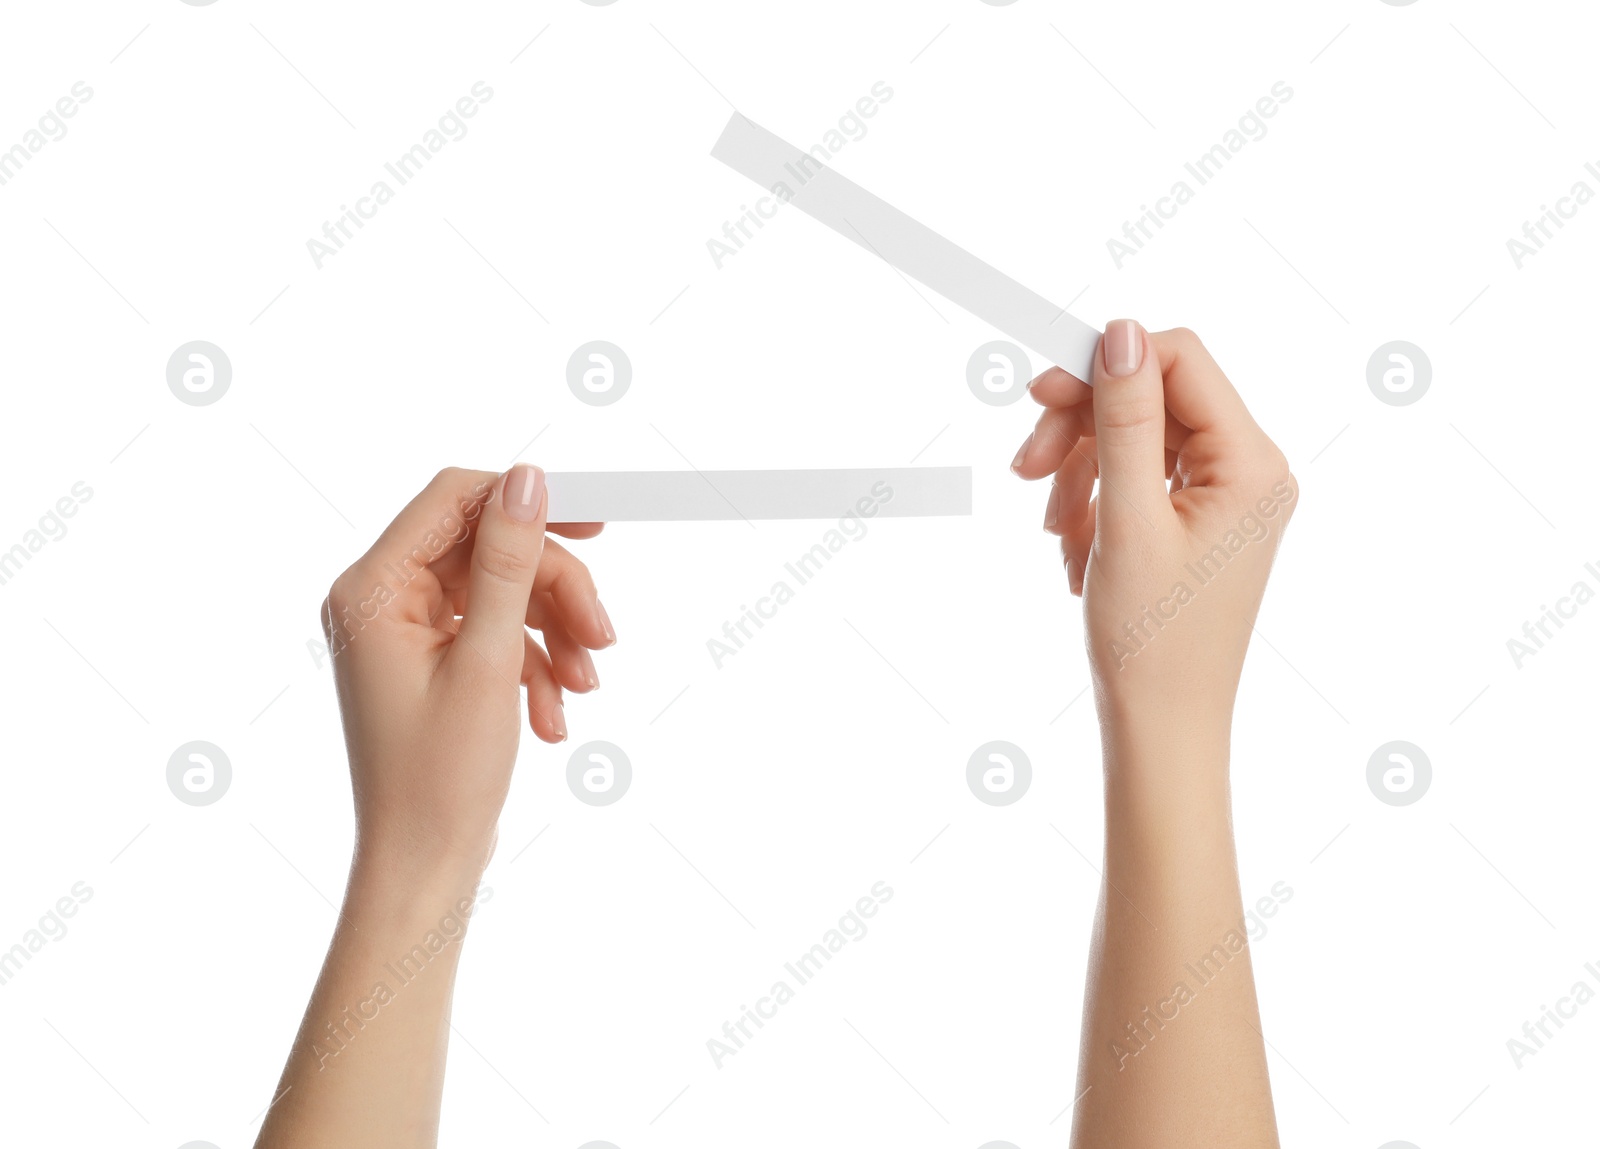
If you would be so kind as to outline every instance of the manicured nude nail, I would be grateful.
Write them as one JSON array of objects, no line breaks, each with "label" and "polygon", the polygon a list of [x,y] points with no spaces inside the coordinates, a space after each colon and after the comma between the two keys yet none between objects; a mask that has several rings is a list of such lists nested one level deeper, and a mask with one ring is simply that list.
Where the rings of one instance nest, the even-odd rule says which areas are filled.
[{"label": "manicured nude nail", "polygon": [[1143,354],[1143,340],[1141,327],[1133,320],[1119,319],[1107,324],[1102,340],[1105,369],[1110,376],[1119,378],[1133,375],[1141,366]]},{"label": "manicured nude nail", "polygon": [[565,741],[567,737],[567,728],[564,715],[564,706],[558,702],[553,708],[551,714],[551,725],[558,741]]},{"label": "manicured nude nail", "polygon": [[1052,483],[1045,510],[1044,529],[1048,531],[1056,525],[1058,519],[1061,494],[1058,484]]},{"label": "manicured nude nail", "polygon": [[607,640],[608,645],[616,643],[616,635],[610,619],[602,603],[596,600],[595,610],[597,619],[603,634]]},{"label": "manicured nude nail", "polygon": [[1017,453],[1011,464],[1011,470],[1015,473],[1020,473],[1020,469],[1022,462],[1032,443],[1035,435],[1031,432]]},{"label": "manicured nude nail", "polygon": [[504,509],[509,517],[520,522],[530,522],[537,518],[543,498],[545,483],[544,474],[539,467],[520,463],[505,474],[502,494]]},{"label": "manicured nude nail", "polygon": [[596,670],[592,658],[587,651],[579,649],[582,659],[582,665],[585,681],[590,690],[598,689],[599,684]]}]

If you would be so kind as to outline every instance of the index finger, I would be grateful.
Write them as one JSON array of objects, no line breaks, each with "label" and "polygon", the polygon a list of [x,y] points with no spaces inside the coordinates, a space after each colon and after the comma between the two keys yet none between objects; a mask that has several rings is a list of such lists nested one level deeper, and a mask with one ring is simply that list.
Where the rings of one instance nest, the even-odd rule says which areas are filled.
[{"label": "index finger", "polygon": [[1157,354],[1163,379],[1163,393],[1165,406],[1183,425],[1194,431],[1228,432],[1256,427],[1241,397],[1195,333],[1185,327],[1148,334]]},{"label": "index finger", "polygon": [[598,522],[586,522],[582,523],[548,523],[547,532],[573,539],[586,539],[595,537],[601,532],[605,524]]},{"label": "index finger", "polygon": [[352,569],[382,569],[385,563],[401,569],[408,562],[423,567],[433,564],[470,537],[479,514],[493,495],[499,475],[494,472],[447,468],[440,471],[397,515]]},{"label": "index finger", "polygon": [[1033,379],[1027,386],[1028,392],[1035,401],[1046,407],[1062,407],[1073,406],[1092,396],[1093,390],[1089,384],[1077,378],[1058,366],[1052,366]]}]

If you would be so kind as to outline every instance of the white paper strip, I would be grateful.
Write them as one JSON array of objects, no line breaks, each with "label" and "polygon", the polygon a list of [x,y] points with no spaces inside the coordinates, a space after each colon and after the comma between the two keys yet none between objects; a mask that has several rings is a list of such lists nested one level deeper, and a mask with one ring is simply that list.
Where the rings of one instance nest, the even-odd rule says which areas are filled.
[{"label": "white paper strip", "polygon": [[974,315],[1087,383],[1092,381],[1092,363],[1101,333],[808,155],[735,111],[713,149],[711,155]]},{"label": "white paper strip", "polygon": [[602,472],[548,472],[549,522],[588,522],[795,519],[834,519],[853,514],[863,517],[969,516],[973,505],[970,467],[927,467],[921,468]]}]

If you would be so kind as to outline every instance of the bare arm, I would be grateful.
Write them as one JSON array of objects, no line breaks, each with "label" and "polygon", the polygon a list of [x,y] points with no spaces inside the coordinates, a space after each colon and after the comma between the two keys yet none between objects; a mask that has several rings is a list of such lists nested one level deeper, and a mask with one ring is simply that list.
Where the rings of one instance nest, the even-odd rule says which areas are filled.
[{"label": "bare arm", "polygon": [[1278,1145],[1231,833],[1225,736],[1192,737],[1108,733],[1106,752],[1106,857],[1100,902],[1094,927],[1080,1053],[1075,1145],[1160,1146],[1187,1145],[1274,1146]]},{"label": "bare arm", "polygon": [[1045,527],[1060,536],[1071,591],[1085,598],[1086,634],[1102,733],[1106,820],[1105,867],[1092,939],[1082,1032],[1073,1143],[1083,1149],[1188,1146],[1274,1147],[1278,1142],[1236,865],[1229,796],[1229,741],[1234,694],[1271,561],[1299,493],[1282,456],[1251,419],[1230,384],[1192,334],[1182,331],[1148,334],[1129,320],[1108,325],[1091,389],[1057,369],[1034,381],[1033,394],[1047,409],[1014,466],[1025,477],[1055,476]]},{"label": "bare arm", "polygon": [[[584,565],[547,536],[543,473],[519,466],[506,474],[445,470],[402,511],[370,551],[337,580],[324,606],[355,797],[357,841],[345,902],[326,959],[257,1142],[258,1149],[344,1149],[356,1145],[427,1149],[437,1142],[455,973],[480,877],[492,854],[524,719],[541,740],[555,744],[566,738],[562,691],[586,692],[598,684],[589,650],[609,646],[615,638]],[[576,538],[593,535],[598,525],[573,524],[552,528]],[[544,632],[545,647],[536,644],[528,627]]]},{"label": "bare arm", "polygon": [[339,924],[257,1144],[262,1147],[376,1144],[429,1147],[436,1144],[449,1031],[450,1006],[460,949],[475,896],[477,876],[472,866],[424,876],[420,884],[400,877],[398,869],[378,860],[353,868]]}]

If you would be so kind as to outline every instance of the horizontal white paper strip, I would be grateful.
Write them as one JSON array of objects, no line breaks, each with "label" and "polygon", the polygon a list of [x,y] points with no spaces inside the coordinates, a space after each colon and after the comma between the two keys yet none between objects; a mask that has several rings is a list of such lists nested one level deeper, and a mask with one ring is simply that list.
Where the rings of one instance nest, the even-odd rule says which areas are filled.
[{"label": "horizontal white paper strip", "polygon": [[785,519],[837,519],[852,514],[862,517],[970,516],[973,503],[970,467],[928,467],[920,468],[598,472],[548,472],[549,522],[597,522]]},{"label": "horizontal white paper strip", "polygon": [[711,155],[962,308],[1089,384],[1092,380],[1092,366],[1100,332],[979,259],[736,111],[712,150]]}]

